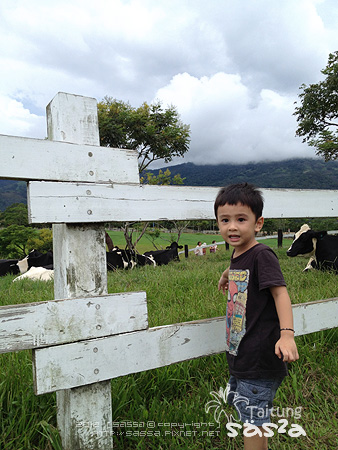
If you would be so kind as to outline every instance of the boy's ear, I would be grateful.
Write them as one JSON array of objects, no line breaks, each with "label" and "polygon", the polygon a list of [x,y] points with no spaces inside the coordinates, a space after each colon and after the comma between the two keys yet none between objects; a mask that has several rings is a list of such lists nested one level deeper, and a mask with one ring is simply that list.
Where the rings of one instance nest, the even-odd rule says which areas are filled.
[{"label": "boy's ear", "polygon": [[264,223],[264,219],[263,217],[259,217],[257,221],[256,220],[255,232],[259,232],[262,228]]}]

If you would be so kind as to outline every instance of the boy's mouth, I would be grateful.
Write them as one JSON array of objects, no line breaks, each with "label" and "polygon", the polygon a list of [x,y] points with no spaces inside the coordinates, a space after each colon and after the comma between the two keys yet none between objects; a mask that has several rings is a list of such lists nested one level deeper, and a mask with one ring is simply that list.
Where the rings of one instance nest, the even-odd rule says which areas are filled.
[{"label": "boy's mouth", "polygon": [[237,235],[229,235],[229,239],[233,242],[237,241],[241,238]]}]

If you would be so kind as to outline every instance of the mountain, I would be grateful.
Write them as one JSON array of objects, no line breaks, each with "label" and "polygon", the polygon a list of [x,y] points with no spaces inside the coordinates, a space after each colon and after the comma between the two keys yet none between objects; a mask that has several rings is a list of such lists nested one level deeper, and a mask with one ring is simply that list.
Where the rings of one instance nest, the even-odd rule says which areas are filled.
[{"label": "mountain", "polygon": [[23,181],[5,180],[0,179],[0,211],[4,211],[7,207],[14,203],[27,203],[26,182]]},{"label": "mountain", "polygon": [[243,182],[247,182],[252,183],[262,188],[284,188],[307,189],[338,189],[338,161],[325,162],[320,160],[312,159],[292,159],[278,162],[254,163],[238,165],[229,164],[207,165],[202,166],[191,163],[186,163],[149,171],[157,175],[159,170],[165,171],[168,167],[172,176],[179,174],[184,179],[184,185],[191,186],[224,186],[232,183]]},{"label": "mountain", "polygon": [[[166,166],[160,170],[165,171],[168,167],[171,172],[172,176],[179,174],[184,178],[184,185],[191,186],[224,186],[231,183],[247,181],[263,188],[284,188],[307,189],[338,189],[338,161],[325,162],[317,159],[292,159],[278,162],[255,163],[238,165],[229,164],[209,165],[196,165],[192,163],[185,163],[173,166]],[[22,181],[4,180],[0,180],[0,211],[4,210],[13,203],[26,203],[26,183]],[[156,175],[160,169],[148,170]]]}]

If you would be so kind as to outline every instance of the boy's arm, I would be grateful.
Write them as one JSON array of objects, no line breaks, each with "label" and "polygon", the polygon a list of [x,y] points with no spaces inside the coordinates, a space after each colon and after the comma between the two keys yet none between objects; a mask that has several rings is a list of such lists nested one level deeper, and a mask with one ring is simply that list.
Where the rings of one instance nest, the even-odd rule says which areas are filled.
[{"label": "boy's arm", "polygon": [[[291,302],[287,290],[285,286],[276,286],[269,288],[272,294],[274,299],[281,329],[288,328],[292,330],[293,328],[293,318]],[[281,337],[277,342],[275,348],[275,353],[279,358],[283,357],[283,361],[291,362],[299,359],[297,348],[294,338],[294,332],[289,330],[281,330]]]},{"label": "boy's arm", "polygon": [[225,291],[228,290],[228,286],[229,280],[228,282],[229,272],[229,268],[227,268],[222,274],[218,284],[218,288],[219,292],[221,289],[224,295],[225,293]]}]

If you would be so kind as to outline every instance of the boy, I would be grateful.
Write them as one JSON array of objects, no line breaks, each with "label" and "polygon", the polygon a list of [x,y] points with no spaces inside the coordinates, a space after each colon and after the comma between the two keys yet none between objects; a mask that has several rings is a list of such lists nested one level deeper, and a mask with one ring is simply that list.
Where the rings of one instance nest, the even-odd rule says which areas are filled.
[{"label": "boy", "polygon": [[226,352],[230,373],[228,402],[236,405],[241,421],[250,423],[259,427],[263,434],[250,437],[244,436],[244,450],[267,450],[268,446],[262,425],[269,422],[272,404],[277,388],[287,373],[286,362],[294,361],[299,358],[294,338],[293,319],[291,304],[284,279],[275,253],[267,246],[257,242],[255,236],[262,229],[264,221],[262,216],[263,202],[262,193],[252,185],[245,183],[231,185],[219,191],[214,207],[220,234],[234,249],[232,254],[230,267],[224,271],[219,281],[218,289],[224,292],[228,289],[228,298],[226,316]]}]

